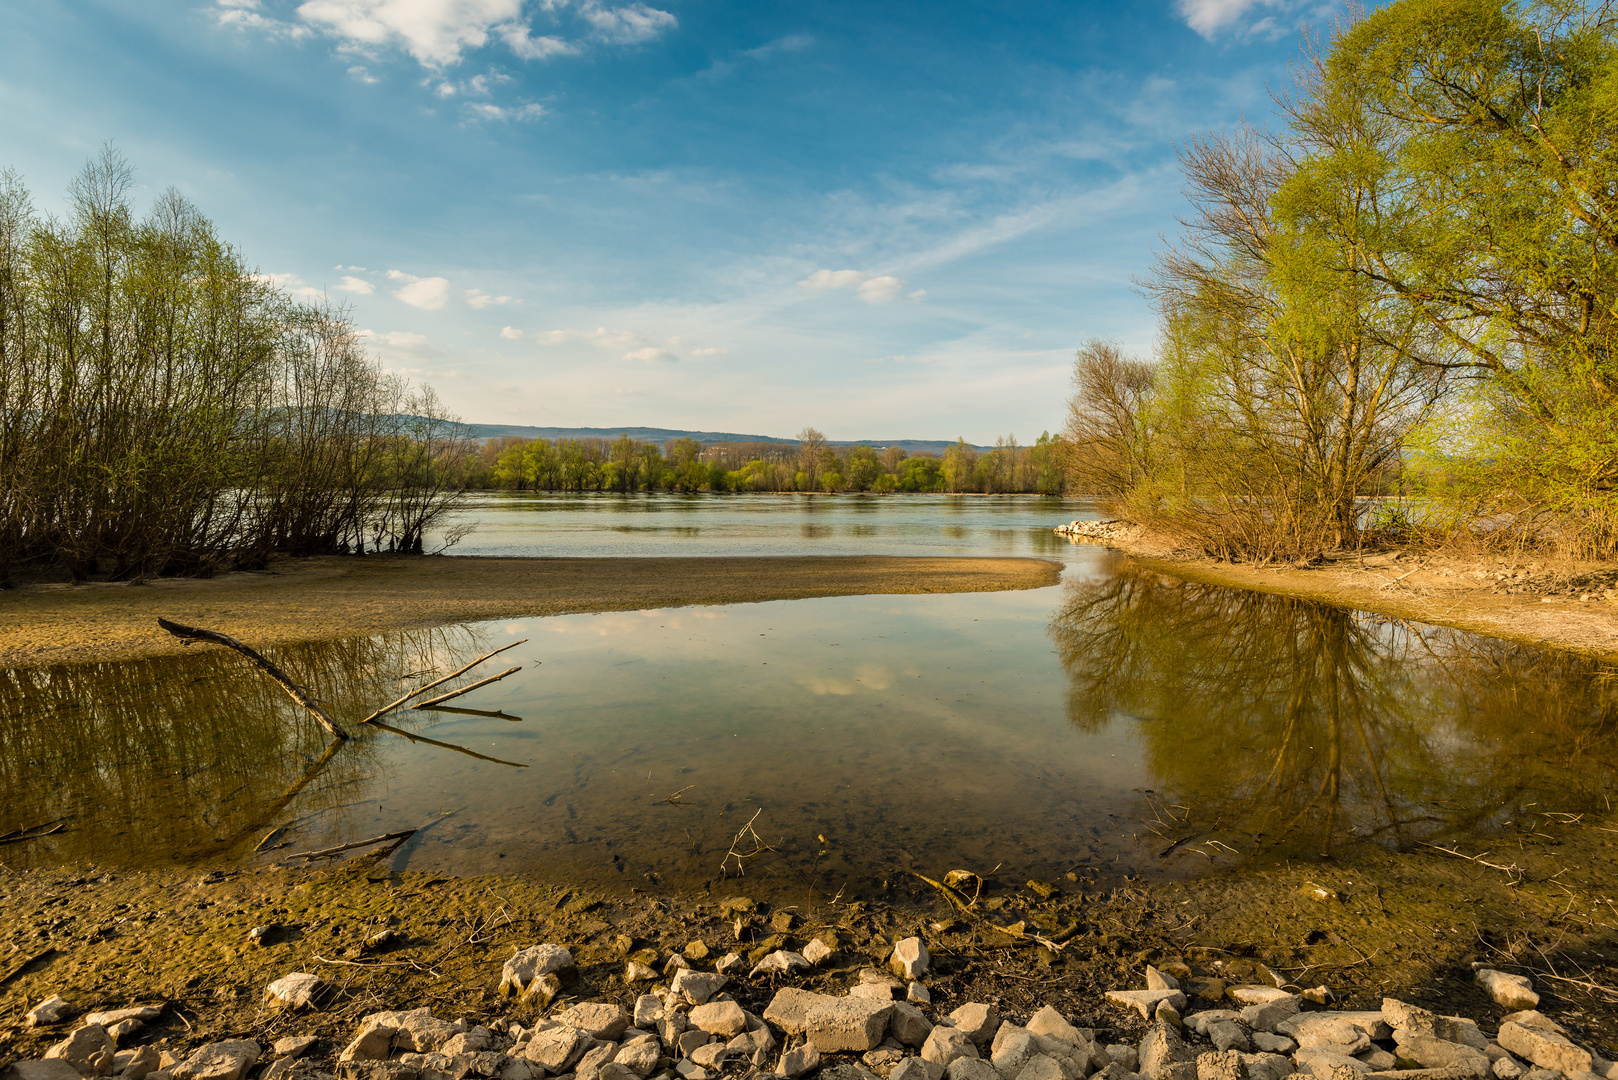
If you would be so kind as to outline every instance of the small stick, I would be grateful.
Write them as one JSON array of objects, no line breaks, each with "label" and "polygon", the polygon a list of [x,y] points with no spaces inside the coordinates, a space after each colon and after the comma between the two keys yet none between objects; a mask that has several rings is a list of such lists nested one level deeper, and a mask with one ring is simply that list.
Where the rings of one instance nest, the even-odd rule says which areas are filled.
[{"label": "small stick", "polygon": [[291,854],[285,858],[299,858],[310,859],[329,856],[347,850],[369,846],[388,841],[407,838],[415,833],[417,829],[411,829],[383,835],[364,840],[336,846],[326,849]]},{"label": "small stick", "polygon": [[30,834],[67,819],[64,817],[55,819],[36,825],[28,826],[0,835],[0,841],[23,837],[26,834]]},{"label": "small stick", "polygon": [[417,704],[414,708],[421,709],[428,709],[440,703],[460,696],[487,685],[501,680],[510,675],[522,670],[521,666],[514,666],[499,674],[491,676],[459,689]]},{"label": "small stick", "polygon": [[266,845],[283,833],[288,826],[287,823],[276,827],[264,836],[253,849],[253,853],[257,853],[264,849]]},{"label": "small stick", "polygon": [[0,844],[20,843],[44,837],[60,832],[65,829],[65,824],[58,824],[47,830],[26,835],[0,838]]},{"label": "small stick", "polygon": [[408,739],[414,742],[422,742],[432,745],[453,750],[483,760],[519,768],[528,768],[527,764],[507,761],[481,754],[464,747],[436,740],[391,726],[376,720],[375,726]]},{"label": "small stick", "polygon": [[411,699],[426,691],[453,679],[497,654],[527,642],[530,639],[523,639],[488,653],[476,659],[459,669],[441,678],[420,686],[393,702],[376,711],[359,722],[361,724],[369,723],[392,711]]},{"label": "small stick", "polygon": [[226,646],[239,652],[250,659],[262,670],[282,686],[291,697],[308,711],[336,738],[345,740],[350,736],[306,692],[275,664],[241,641],[220,632],[199,628],[189,627],[158,618],[158,625],[171,634],[182,639],[200,640]]}]

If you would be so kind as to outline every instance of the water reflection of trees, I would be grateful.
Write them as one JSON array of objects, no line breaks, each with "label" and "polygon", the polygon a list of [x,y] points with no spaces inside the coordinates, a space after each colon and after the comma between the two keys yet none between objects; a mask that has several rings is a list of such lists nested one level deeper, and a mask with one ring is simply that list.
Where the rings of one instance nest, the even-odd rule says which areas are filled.
[{"label": "water reflection of trees", "polygon": [[[234,653],[199,646],[182,657],[0,670],[0,832],[66,818],[69,828],[44,840],[0,848],[0,859],[13,866],[76,860],[128,866],[185,863],[216,856],[245,854],[268,830],[293,820],[316,824],[321,834],[340,829],[347,808],[367,803],[387,745],[397,736],[352,724],[429,673],[449,671],[477,655],[480,638],[466,627],[412,631],[267,650],[356,736],[333,747],[329,736],[278,687]],[[406,712],[389,718],[394,725],[413,728],[420,715]]]},{"label": "water reflection of trees", "polygon": [[1304,600],[1194,583],[1145,571],[1120,558],[1107,576],[1072,580],[1049,629],[1069,677],[1069,716],[1075,725],[1090,731],[1116,719],[1134,723],[1155,784],[1160,835],[1184,842],[1183,852],[1214,841],[1244,851],[1330,853],[1350,839],[1372,839],[1398,846],[1468,837],[1529,819],[1535,811],[1577,811],[1598,807],[1615,774],[1618,701],[1611,664],[1427,625],[1406,623]]}]

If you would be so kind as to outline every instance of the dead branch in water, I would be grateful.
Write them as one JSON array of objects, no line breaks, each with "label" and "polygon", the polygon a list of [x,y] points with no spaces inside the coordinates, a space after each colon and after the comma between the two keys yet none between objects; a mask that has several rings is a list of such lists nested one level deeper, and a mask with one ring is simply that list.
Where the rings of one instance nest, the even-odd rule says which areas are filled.
[{"label": "dead branch in water", "polygon": [[[777,850],[765,844],[754,828],[753,823],[762,812],[761,807],[735,836],[721,864],[722,877],[725,876],[729,861],[733,858],[737,861],[738,876],[745,876],[744,864],[746,860],[768,851]],[[755,848],[749,852],[739,852],[736,847],[750,834]]]},{"label": "dead branch in water", "polygon": [[294,700],[308,711],[336,738],[345,740],[350,736],[312,698],[279,667],[243,642],[217,631],[191,627],[158,618],[158,625],[171,634],[182,639],[204,641],[229,647],[247,657],[279,684]]},{"label": "dead branch in water", "polygon": [[975,907],[975,899],[968,902],[963,893],[944,883],[911,870],[914,876],[936,889],[952,906],[970,921],[978,924],[981,929],[986,929],[1017,940],[1030,942],[1044,947],[1056,953],[1064,950],[1066,939],[1076,935],[1078,927],[1072,927],[1072,933],[1064,932],[1055,939],[1036,934],[1029,933],[1024,929],[1019,929],[1020,924],[1013,926],[1001,926],[988,921],[979,914]]},{"label": "dead branch in water", "polygon": [[521,666],[514,666],[501,673],[486,678],[461,688],[420,703],[415,708],[420,709],[430,709],[445,701],[461,696],[479,688],[499,681],[510,675],[522,670]]},{"label": "dead branch in water", "polygon": [[519,768],[528,768],[528,764],[512,762],[480,754],[465,747],[436,740],[397,728],[375,720],[374,726],[406,738],[414,742],[421,742],[462,753],[483,760]]},{"label": "dead branch in water", "polygon": [[402,697],[371,714],[358,723],[367,724],[383,716],[424,692],[451,680],[498,654],[525,643],[530,639],[522,639],[485,654],[447,675],[414,689]]},{"label": "dead branch in water", "polygon": [[286,858],[302,858],[308,860],[329,857],[347,850],[370,846],[389,841],[409,839],[418,829],[413,829],[397,832],[319,850],[289,854]]}]

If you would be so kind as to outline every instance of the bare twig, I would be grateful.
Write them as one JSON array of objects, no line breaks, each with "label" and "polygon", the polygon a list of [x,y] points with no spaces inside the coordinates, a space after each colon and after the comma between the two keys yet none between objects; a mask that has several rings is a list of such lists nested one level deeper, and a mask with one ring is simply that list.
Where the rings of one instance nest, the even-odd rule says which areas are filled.
[{"label": "bare twig", "polygon": [[358,723],[364,724],[369,723],[392,711],[411,699],[426,691],[451,680],[498,654],[525,643],[530,639],[522,639],[485,654],[460,668],[450,674],[416,688],[404,696],[374,712]]},{"label": "bare twig", "polygon": [[463,695],[482,687],[501,680],[510,675],[522,670],[521,666],[515,666],[505,671],[478,681],[461,688],[417,704],[415,707],[419,709],[429,709],[440,703]]},{"label": "bare twig", "polygon": [[299,858],[310,859],[328,857],[347,850],[374,845],[388,841],[406,839],[419,830],[413,829],[387,834],[360,841],[353,842],[325,849],[289,854],[286,858]]},{"label": "bare twig", "polygon": [[[722,877],[726,875],[729,861],[733,858],[737,861],[738,876],[745,876],[744,861],[767,851],[776,851],[765,843],[754,828],[753,823],[762,812],[760,807],[733,839],[729,849],[722,860],[721,867]],[[737,850],[737,845],[750,835],[754,845],[753,851],[743,853]]]},{"label": "bare twig", "polygon": [[436,740],[397,728],[380,721],[373,721],[372,726],[394,733],[415,742],[421,742],[462,753],[483,760],[519,768],[528,768],[528,764],[512,762],[480,754],[465,747]]}]

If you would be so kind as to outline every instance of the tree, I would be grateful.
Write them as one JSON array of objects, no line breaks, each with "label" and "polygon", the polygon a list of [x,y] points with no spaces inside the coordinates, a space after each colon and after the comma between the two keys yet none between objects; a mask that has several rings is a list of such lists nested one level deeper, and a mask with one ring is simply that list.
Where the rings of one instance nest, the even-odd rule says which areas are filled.
[{"label": "tree", "polygon": [[798,434],[799,452],[799,473],[805,477],[805,481],[799,486],[803,490],[813,491],[818,489],[818,478],[823,467],[823,453],[826,448],[826,438],[823,433],[811,427],[806,427]]}]

